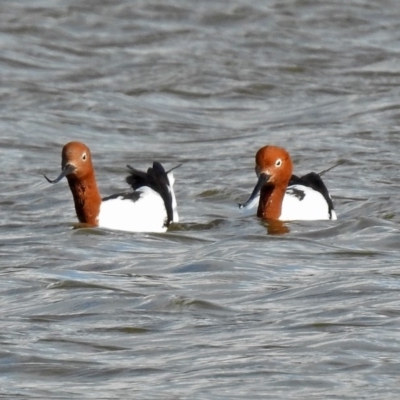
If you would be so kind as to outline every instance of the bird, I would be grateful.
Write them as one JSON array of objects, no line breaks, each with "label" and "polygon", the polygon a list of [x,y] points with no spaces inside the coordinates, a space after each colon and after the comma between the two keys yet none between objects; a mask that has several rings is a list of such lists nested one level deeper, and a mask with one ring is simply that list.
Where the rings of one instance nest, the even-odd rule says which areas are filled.
[{"label": "bird", "polygon": [[268,145],[259,149],[255,156],[256,165],[255,169],[258,181],[249,199],[238,207],[249,213],[257,207],[257,216],[262,219],[267,220],[293,221],[298,220],[336,220],[337,218],[331,197],[321,177],[327,170],[319,174],[312,172],[300,177],[293,174],[293,164],[289,153],[282,147]]},{"label": "bird", "polygon": [[130,185],[133,190],[115,194],[101,198],[97,184],[90,149],[86,144],[78,141],[71,141],[63,146],[62,152],[61,173],[56,179],[50,180],[45,174],[44,176],[48,182],[54,184],[66,177],[74,200],[75,209],[79,222],[90,226],[122,231],[139,232],[166,232],[172,222],[177,223],[179,219],[175,194],[173,189],[174,179],[172,170],[180,166],[175,167],[166,172],[161,163],[155,162],[145,173],[127,165],[129,174],[126,178],[126,182]]}]

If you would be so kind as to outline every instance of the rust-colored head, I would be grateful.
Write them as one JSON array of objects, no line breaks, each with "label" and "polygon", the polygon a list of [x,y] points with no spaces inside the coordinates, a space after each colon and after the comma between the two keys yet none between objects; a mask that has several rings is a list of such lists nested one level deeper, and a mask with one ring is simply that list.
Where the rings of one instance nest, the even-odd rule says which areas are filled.
[{"label": "rust-colored head", "polygon": [[62,171],[56,179],[51,180],[45,176],[49,183],[58,183],[62,178],[67,177],[69,181],[74,180],[84,180],[95,175],[92,163],[91,154],[89,148],[83,143],[74,141],[66,144],[62,150],[62,161],[61,165]]},{"label": "rust-colored head", "polygon": [[93,174],[93,168],[90,150],[83,142],[72,141],[63,146],[62,153],[62,165],[61,163],[62,170],[69,168],[70,172],[66,174],[67,178],[72,176],[78,179],[85,179],[88,174]]},{"label": "rust-colored head", "polygon": [[264,184],[278,186],[282,186],[286,187],[292,175],[293,169],[293,165],[289,154],[285,149],[274,146],[265,146],[258,150],[255,158],[256,162],[256,173],[258,177],[263,174],[267,175],[264,181]]}]

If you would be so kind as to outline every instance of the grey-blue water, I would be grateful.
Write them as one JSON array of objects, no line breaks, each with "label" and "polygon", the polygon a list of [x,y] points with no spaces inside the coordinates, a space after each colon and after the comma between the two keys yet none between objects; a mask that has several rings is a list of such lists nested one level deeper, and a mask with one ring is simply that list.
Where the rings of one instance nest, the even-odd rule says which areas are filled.
[{"label": "grey-blue water", "polygon": [[[400,4],[397,0],[373,2],[367,0],[341,1],[272,0],[268,1],[153,1],[4,0],[0,4],[0,398],[98,399],[119,398],[154,399],[398,399],[400,387],[400,180],[399,175],[400,121]],[[165,234],[136,234],[74,228],[77,221],[67,181],[51,186],[42,177],[43,172],[54,178],[60,171],[61,147],[70,140],[84,141],[91,149],[102,196],[125,189],[126,163],[145,170],[156,159],[168,168],[184,163],[176,172],[176,191],[181,223]],[[334,199],[339,221],[288,222],[287,233],[279,234],[255,217],[241,217],[235,204],[246,199],[255,184],[254,155],[265,144],[283,145],[291,154],[298,174],[325,169],[340,161],[346,162],[323,177]]]}]

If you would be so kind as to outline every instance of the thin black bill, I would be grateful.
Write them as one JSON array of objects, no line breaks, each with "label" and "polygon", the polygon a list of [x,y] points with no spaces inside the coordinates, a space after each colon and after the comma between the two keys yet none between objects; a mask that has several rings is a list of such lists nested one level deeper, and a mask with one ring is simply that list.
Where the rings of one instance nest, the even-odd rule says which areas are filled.
[{"label": "thin black bill", "polygon": [[252,193],[249,198],[246,202],[241,204],[239,202],[239,207],[240,209],[245,207],[249,204],[256,198],[260,191],[263,185],[270,179],[270,175],[269,175],[262,173],[259,176],[257,183]]},{"label": "thin black bill", "polygon": [[67,164],[64,168],[60,174],[56,179],[52,180],[51,180],[45,175],[43,175],[48,182],[53,184],[58,183],[61,179],[75,171],[76,167],[71,164]]}]

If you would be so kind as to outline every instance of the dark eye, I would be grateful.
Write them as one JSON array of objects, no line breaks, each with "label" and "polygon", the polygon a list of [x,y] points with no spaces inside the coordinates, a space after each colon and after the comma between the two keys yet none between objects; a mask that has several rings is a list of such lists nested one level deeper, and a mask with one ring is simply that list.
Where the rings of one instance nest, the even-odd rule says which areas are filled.
[{"label": "dark eye", "polygon": [[276,167],[280,167],[282,164],[282,160],[280,159],[278,159],[275,164]]},{"label": "dark eye", "polygon": [[82,158],[83,161],[86,161],[87,157],[86,153],[83,153]]}]

